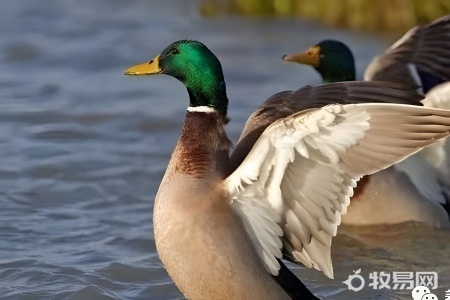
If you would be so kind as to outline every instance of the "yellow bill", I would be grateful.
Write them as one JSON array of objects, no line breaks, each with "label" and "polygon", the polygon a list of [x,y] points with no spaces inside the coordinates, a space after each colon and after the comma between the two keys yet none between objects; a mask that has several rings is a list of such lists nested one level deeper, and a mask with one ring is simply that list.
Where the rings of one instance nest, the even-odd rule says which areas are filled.
[{"label": "yellow bill", "polygon": [[159,59],[160,55],[158,55],[152,60],[151,61],[136,65],[126,70],[125,69],[124,75],[136,75],[134,76],[143,75],[147,75],[158,74],[162,72],[161,68],[159,66]]},{"label": "yellow bill", "polygon": [[282,59],[289,62],[295,62],[308,65],[315,67],[319,67],[320,57],[320,47],[318,46],[313,46],[306,50],[307,51],[297,53],[289,54],[283,56]]}]

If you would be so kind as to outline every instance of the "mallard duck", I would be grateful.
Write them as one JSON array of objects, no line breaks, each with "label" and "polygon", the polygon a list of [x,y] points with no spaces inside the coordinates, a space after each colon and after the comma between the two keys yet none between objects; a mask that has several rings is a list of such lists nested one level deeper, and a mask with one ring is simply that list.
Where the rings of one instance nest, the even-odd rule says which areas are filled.
[{"label": "mallard duck", "polygon": [[[269,99],[263,107],[270,109],[270,102],[279,97],[293,97],[300,104],[297,112],[280,118],[268,126],[253,143],[244,138],[230,155],[231,144],[223,128],[227,118],[228,97],[221,65],[216,56],[202,43],[192,40],[182,40],[171,44],[152,60],[127,69],[125,75],[168,74],[185,84],[189,97],[189,104],[181,133],[156,196],[153,215],[154,236],[157,250],[165,268],[183,294],[189,299],[263,299],[317,299],[283,263],[281,257],[320,270],[333,278],[330,250],[332,237],[336,232],[359,177],[382,170],[450,133],[450,111],[391,103],[417,101],[420,97],[414,92],[402,89],[395,84],[372,82],[351,82],[308,87],[292,92],[284,92]],[[363,103],[377,98],[379,103]],[[243,158],[236,151],[247,152]]]},{"label": "mallard duck", "polygon": [[[419,88],[423,94],[427,93],[430,89],[439,84],[450,80],[450,58],[448,54],[450,50],[450,14],[429,24],[413,28],[380,55],[375,57],[366,69],[363,80],[397,82],[411,88]],[[325,40],[302,52],[283,55],[283,60],[312,66],[321,76],[324,82],[356,81],[355,62],[352,52],[344,43],[334,40]]]},{"label": "mallard duck", "polygon": [[[449,145],[445,147],[443,142],[426,149],[397,165],[369,177],[364,178],[356,191],[352,204],[342,223],[357,225],[390,224],[408,221],[419,221],[438,228],[450,228],[450,198],[450,167],[445,162],[450,159],[445,157],[450,155]],[[429,100],[423,100],[424,105],[444,108],[445,102],[450,103],[450,95],[441,89],[430,92],[433,87],[450,80],[450,16],[445,16],[427,25],[413,28],[382,54],[374,58],[367,68],[364,76],[365,80],[397,82],[407,87],[417,89],[419,93],[426,93],[429,99],[438,97],[441,101],[432,105]],[[312,66],[321,76],[324,82],[352,81],[356,79],[354,57],[349,48],[340,41],[325,40],[303,52],[284,55],[283,60]]]}]

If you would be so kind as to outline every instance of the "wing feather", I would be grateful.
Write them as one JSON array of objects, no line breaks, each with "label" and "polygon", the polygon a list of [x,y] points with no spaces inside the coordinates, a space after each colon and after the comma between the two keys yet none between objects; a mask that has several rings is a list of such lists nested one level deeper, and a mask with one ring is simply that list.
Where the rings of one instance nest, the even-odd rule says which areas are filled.
[{"label": "wing feather", "polygon": [[271,274],[276,275],[280,267],[277,259],[283,255],[292,260],[322,271],[329,277],[333,276],[331,260],[331,238],[336,235],[338,226],[341,221],[341,215],[345,213],[357,181],[365,175],[374,173],[400,161],[424,147],[449,134],[450,126],[450,111],[397,104],[351,104],[347,105],[331,105],[321,108],[295,114],[275,122],[264,131],[240,166],[226,179],[232,199],[231,206],[242,218],[256,248],[267,269]]},{"label": "wing feather", "polygon": [[429,24],[412,28],[401,38],[391,46],[382,54],[374,58],[367,68],[364,75],[365,80],[396,82],[401,82],[409,84],[413,87],[420,83],[419,77],[418,71],[429,73],[443,81],[450,81],[450,57],[448,53],[450,49],[450,14],[436,20]]}]

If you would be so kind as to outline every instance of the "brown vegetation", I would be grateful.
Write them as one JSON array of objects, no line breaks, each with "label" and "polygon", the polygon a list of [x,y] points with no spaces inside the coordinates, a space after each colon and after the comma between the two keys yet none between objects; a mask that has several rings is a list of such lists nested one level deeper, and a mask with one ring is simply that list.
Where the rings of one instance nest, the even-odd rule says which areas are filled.
[{"label": "brown vegetation", "polygon": [[238,14],[258,16],[291,16],[319,20],[331,26],[335,26],[369,30],[404,31],[418,24],[422,24],[430,22],[443,15],[450,14],[450,0],[375,0],[304,0],[204,0],[201,10],[203,14],[207,15],[226,14]]}]

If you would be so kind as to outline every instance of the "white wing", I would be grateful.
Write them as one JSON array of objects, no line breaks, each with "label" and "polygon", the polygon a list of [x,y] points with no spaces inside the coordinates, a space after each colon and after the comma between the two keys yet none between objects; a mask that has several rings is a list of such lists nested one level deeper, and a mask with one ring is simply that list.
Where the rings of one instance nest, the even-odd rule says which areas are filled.
[{"label": "white wing", "polygon": [[244,161],[227,179],[228,188],[232,198],[231,206],[242,218],[260,256],[270,274],[277,275],[280,267],[276,259],[282,257],[282,252],[292,260],[323,271],[329,277],[333,276],[331,260],[331,239],[336,233],[357,181],[362,176],[379,171],[403,159],[423,147],[432,143],[434,139],[447,136],[450,128],[450,111],[437,110],[420,107],[396,104],[355,104],[351,105],[332,105],[299,113],[275,122],[264,131]]},{"label": "white wing", "polygon": [[[450,141],[447,137],[411,156],[395,166],[398,169],[406,173],[411,180],[425,198],[433,202],[444,204],[446,203],[446,199],[450,194]],[[446,82],[435,87],[427,93],[426,98],[422,100],[423,106],[444,109],[450,109],[450,82]]]}]

